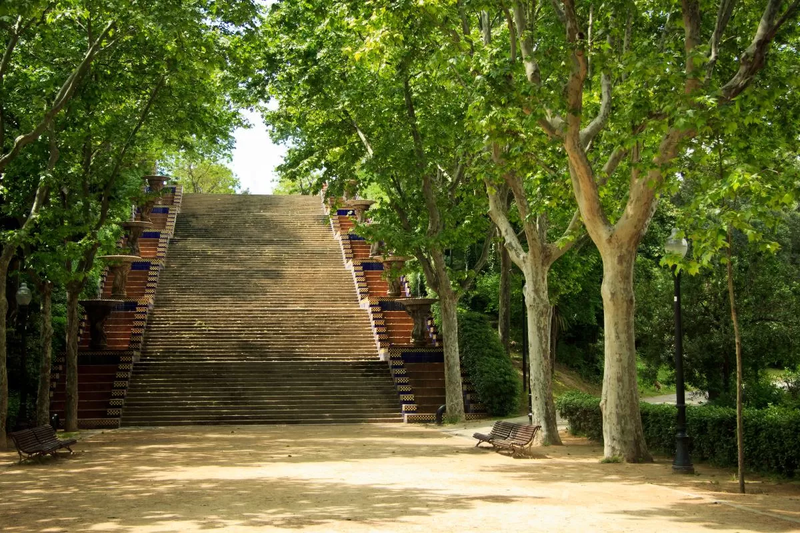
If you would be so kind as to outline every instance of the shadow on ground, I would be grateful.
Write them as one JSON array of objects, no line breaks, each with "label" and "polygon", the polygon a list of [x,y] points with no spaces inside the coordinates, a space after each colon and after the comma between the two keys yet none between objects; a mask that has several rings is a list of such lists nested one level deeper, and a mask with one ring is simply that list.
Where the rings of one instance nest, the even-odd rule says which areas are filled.
[{"label": "shadow on ground", "polygon": [[514,531],[536,519],[542,531],[582,530],[593,525],[602,531],[673,527],[688,530],[795,531],[800,525],[713,504],[652,484],[660,482],[665,465],[602,465],[596,462],[597,447],[587,446],[539,449],[535,459],[517,460],[475,447],[466,439],[444,435],[435,430],[396,425],[354,425],[350,426],[300,426],[125,429],[100,433],[78,444],[76,455],[13,465],[10,454],[0,455],[8,466],[0,468],[0,529],[11,531],[179,531],[215,529],[254,530],[273,528],[335,530],[397,530],[407,526],[433,531],[464,531],[464,524],[476,527],[499,515]]}]

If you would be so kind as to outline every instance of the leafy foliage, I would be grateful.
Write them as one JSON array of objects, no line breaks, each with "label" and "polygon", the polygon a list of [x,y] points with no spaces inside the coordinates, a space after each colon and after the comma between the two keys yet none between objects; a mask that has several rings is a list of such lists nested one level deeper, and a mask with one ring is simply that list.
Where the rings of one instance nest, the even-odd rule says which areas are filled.
[{"label": "leafy foliage", "polygon": [[[750,242],[743,232],[734,231],[734,243],[737,253],[734,257],[734,278],[744,354],[745,399],[752,407],[756,389],[765,378],[764,369],[794,367],[800,362],[797,339],[800,335],[800,230],[800,215],[790,211],[782,214],[771,229],[756,223],[764,238],[758,242]],[[691,386],[708,393],[711,400],[728,406],[735,395],[733,385],[735,371],[733,331],[726,288],[725,265],[715,256],[696,276],[682,275],[683,323],[686,382]],[[636,272],[637,328],[637,351],[652,373],[664,365],[672,369],[674,352],[673,277],[669,269],[659,266],[664,251],[646,249],[637,260]],[[662,233],[672,223],[668,220],[657,220],[652,231]],[[762,242],[775,243],[775,251],[762,249]]]},{"label": "leafy foliage", "polygon": [[516,412],[521,386],[519,376],[509,357],[504,351],[497,334],[482,314],[462,310],[459,314],[459,345],[462,367],[474,386],[480,401],[492,416],[503,416]]},{"label": "leafy foliage", "polygon": [[[240,91],[250,78],[250,51],[259,7],[252,1],[217,1],[177,2],[154,0],[145,4],[111,0],[102,3],[87,1],[33,2],[4,3],[0,9],[0,38],[5,52],[0,74],[0,159],[3,257],[12,256],[20,248],[30,275],[55,283],[57,299],[68,289],[67,354],[77,352],[77,297],[83,292],[92,297],[100,265],[93,264],[97,254],[113,250],[121,232],[113,223],[130,218],[131,206],[142,187],[141,175],[151,173],[157,158],[192,146],[205,145],[222,154],[232,146],[232,130],[242,122],[237,109],[253,96]],[[5,342],[0,350],[0,431],[5,417]],[[54,321],[63,322],[65,308],[56,303]],[[67,375],[74,375],[76,357],[67,357]],[[10,382],[20,387],[20,378],[18,369]],[[41,209],[30,217],[32,204]]]},{"label": "leafy foliage", "polygon": [[[777,407],[763,409],[744,409],[745,453],[747,467],[753,470],[793,477],[800,469],[800,410]],[[719,466],[737,466],[736,427],[736,409],[711,406],[687,406],[687,432],[690,437],[690,451],[695,461],[706,461]],[[600,410],[600,399],[583,393],[567,393],[556,400],[560,416],[569,419],[571,433],[586,436],[594,440],[602,441],[602,418]],[[648,446],[651,450],[671,456],[675,452],[676,416],[676,406],[641,403],[640,407],[645,438]]]},{"label": "leafy foliage", "polygon": [[182,153],[168,158],[164,163],[165,169],[175,182],[184,188],[184,193],[227,194],[235,194],[239,192],[241,187],[239,180],[230,168],[222,161],[186,153]]}]

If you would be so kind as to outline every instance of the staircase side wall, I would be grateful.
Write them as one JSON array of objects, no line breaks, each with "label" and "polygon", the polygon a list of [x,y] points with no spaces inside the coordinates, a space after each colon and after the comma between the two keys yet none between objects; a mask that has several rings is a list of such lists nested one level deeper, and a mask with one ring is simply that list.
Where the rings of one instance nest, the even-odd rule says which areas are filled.
[{"label": "staircase side wall", "polygon": [[[439,334],[432,318],[428,322],[429,346],[421,348],[409,346],[409,339],[412,322],[402,306],[386,295],[387,287],[386,281],[382,278],[383,264],[369,257],[370,243],[350,231],[354,226],[352,210],[337,207],[342,202],[338,199],[329,199],[322,204],[330,218],[331,227],[337,240],[341,246],[343,259],[347,268],[352,274],[361,306],[369,311],[373,334],[380,355],[389,365],[406,422],[434,422],[436,409],[444,403],[444,382],[443,349]],[[477,401],[474,389],[466,376],[462,376],[464,390],[465,408],[468,419],[481,418],[486,416],[484,407]],[[404,278],[402,284],[404,296],[411,296],[408,284]],[[433,375],[438,382],[431,384],[432,380],[419,377]],[[425,366],[426,372],[417,372],[419,366]]]},{"label": "staircase side wall", "polygon": [[[118,428],[133,366],[139,359],[145,326],[153,305],[160,274],[163,267],[169,243],[174,233],[176,220],[182,203],[183,193],[182,186],[166,186],[167,192],[153,209],[151,217],[153,228],[143,233],[140,239],[141,261],[133,262],[128,281],[128,299],[116,309],[108,320],[106,328],[109,342],[107,349],[102,351],[89,350],[88,325],[84,316],[82,320],[78,358],[79,392],[78,424],[81,429]],[[65,354],[60,354],[53,367],[51,382],[51,413],[58,413],[63,424],[64,414],[63,392],[65,384]],[[107,268],[101,277],[99,291],[105,297],[109,296],[113,278]],[[132,220],[136,219],[136,210],[132,209]],[[125,243],[124,238],[118,243],[121,248]]]}]

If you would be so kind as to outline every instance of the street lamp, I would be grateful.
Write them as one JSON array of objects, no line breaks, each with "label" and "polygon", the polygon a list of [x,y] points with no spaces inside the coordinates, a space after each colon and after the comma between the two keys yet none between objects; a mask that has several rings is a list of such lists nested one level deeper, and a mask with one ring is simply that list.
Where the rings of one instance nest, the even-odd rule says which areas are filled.
[{"label": "street lamp", "polygon": [[[688,448],[688,438],[686,430],[686,410],[683,366],[681,308],[680,273],[676,265],[673,269],[674,275],[674,304],[675,326],[675,359],[676,393],[677,414],[676,453],[673,465],[673,472],[690,474],[694,472]],[[686,239],[678,236],[678,230],[673,228],[670,236],[664,245],[667,255],[681,260],[686,256],[689,247]]]},{"label": "street lamp", "polygon": [[28,382],[27,359],[27,337],[26,333],[27,327],[27,323],[28,307],[32,299],[32,293],[25,282],[21,282],[16,294],[16,300],[17,304],[20,309],[20,317],[22,324],[22,335],[21,358],[23,380],[20,397],[20,417],[24,423],[28,421],[27,412],[27,388]]}]

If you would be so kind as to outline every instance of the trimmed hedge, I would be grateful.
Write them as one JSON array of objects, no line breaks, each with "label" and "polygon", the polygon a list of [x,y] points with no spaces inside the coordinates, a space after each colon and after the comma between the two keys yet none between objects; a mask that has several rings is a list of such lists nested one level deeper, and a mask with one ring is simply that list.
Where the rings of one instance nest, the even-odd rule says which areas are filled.
[{"label": "trimmed hedge", "polygon": [[[800,470],[800,410],[773,407],[766,409],[744,409],[744,438],[746,467],[755,471],[774,473],[790,477]],[[736,425],[736,409],[708,406],[687,406],[687,429],[690,439],[690,449],[693,461],[705,461],[720,466],[729,467],[737,465]],[[556,399],[556,406],[561,416],[569,420],[570,432],[602,442],[602,417],[599,405],[600,399],[584,393],[570,392]],[[677,407],[670,405],[655,405],[642,402],[640,408],[645,438],[649,451],[671,456],[675,450],[676,419]]]},{"label": "trimmed hedge", "polygon": [[505,353],[496,331],[491,326],[485,316],[477,312],[459,311],[459,346],[462,368],[475,388],[479,400],[492,416],[504,416],[516,412],[520,395],[521,383],[517,372],[513,365],[509,356]]}]

